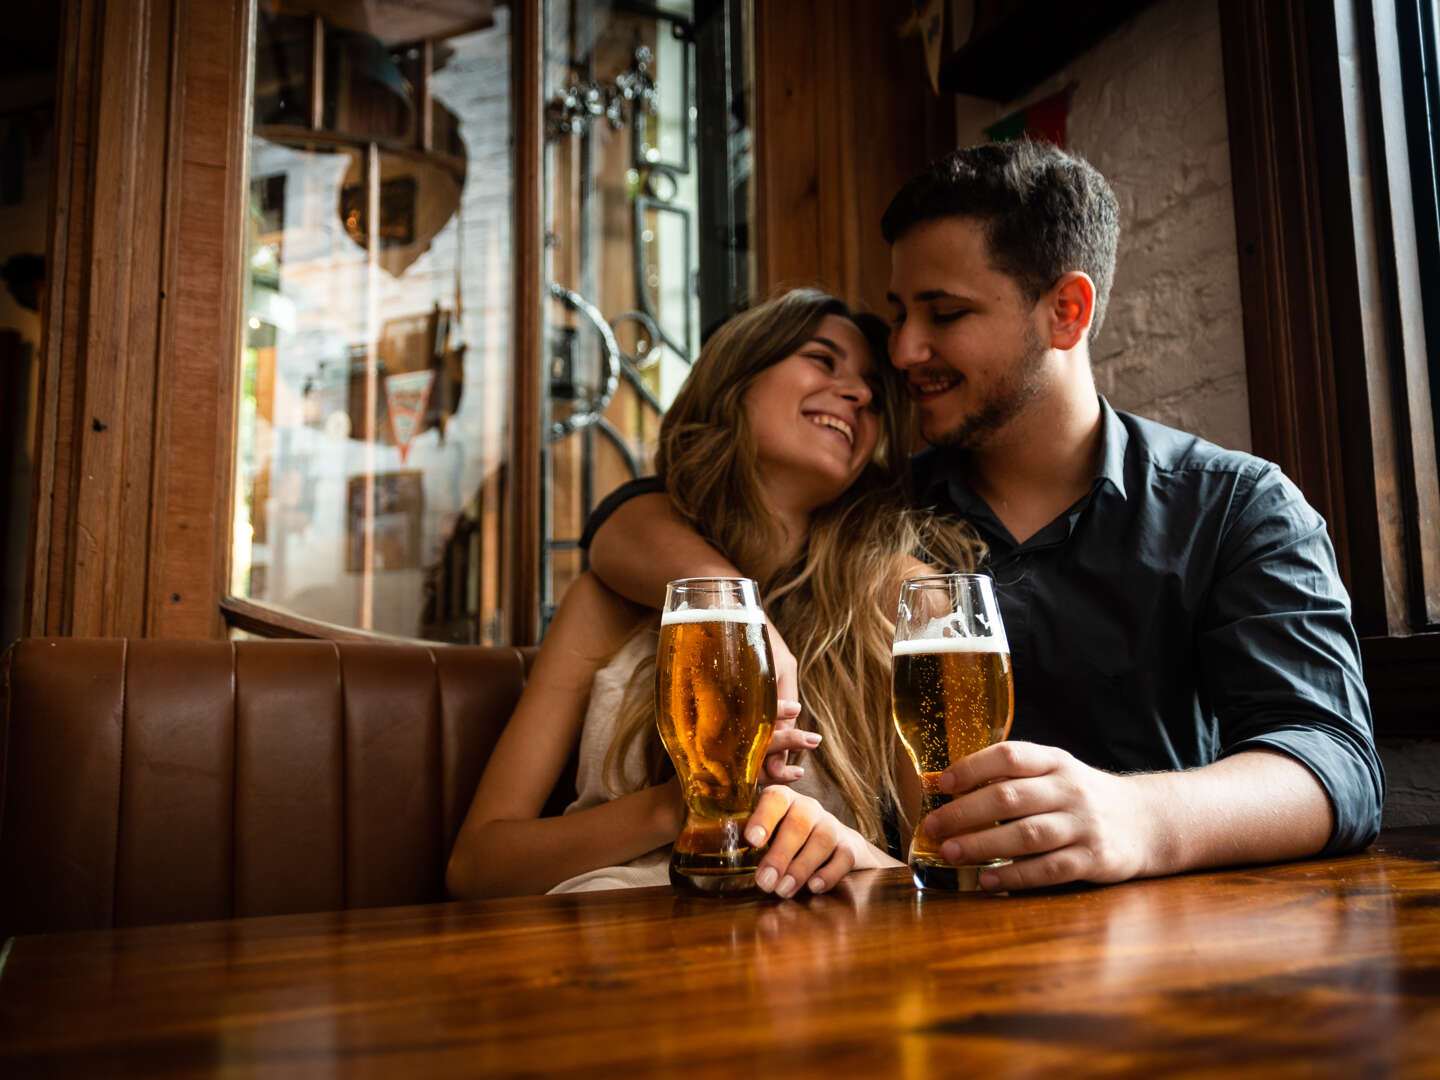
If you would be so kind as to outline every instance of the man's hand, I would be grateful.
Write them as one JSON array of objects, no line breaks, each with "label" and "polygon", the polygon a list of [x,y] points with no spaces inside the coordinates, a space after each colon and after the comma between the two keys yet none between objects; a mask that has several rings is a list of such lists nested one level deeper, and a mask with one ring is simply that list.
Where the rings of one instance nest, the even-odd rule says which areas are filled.
[{"label": "man's hand", "polygon": [[988,890],[1010,890],[1048,886],[1074,881],[1117,882],[1150,873],[1152,819],[1143,783],[1145,777],[1116,776],[1085,765],[1063,750],[1024,742],[1002,742],[957,761],[939,777],[941,791],[961,793],[925,819],[924,829],[941,844],[942,857],[954,865],[975,865],[997,858],[1012,858],[1014,863],[981,873],[980,885]]}]

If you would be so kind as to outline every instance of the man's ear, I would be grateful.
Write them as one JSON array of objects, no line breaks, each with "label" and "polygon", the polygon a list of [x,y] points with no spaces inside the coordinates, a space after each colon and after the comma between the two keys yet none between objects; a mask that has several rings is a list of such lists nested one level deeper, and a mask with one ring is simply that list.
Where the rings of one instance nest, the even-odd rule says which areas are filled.
[{"label": "man's ear", "polygon": [[1055,283],[1047,295],[1051,326],[1050,347],[1063,351],[1069,350],[1084,341],[1094,314],[1095,287],[1091,278],[1082,271],[1071,271],[1062,275]]}]

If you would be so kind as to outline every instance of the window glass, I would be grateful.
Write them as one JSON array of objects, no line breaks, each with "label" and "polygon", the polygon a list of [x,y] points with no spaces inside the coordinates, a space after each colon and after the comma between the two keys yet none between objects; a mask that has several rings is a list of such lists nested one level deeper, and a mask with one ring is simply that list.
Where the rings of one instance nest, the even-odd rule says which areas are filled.
[{"label": "window glass", "polygon": [[509,10],[483,1],[446,3],[444,18],[427,9],[331,1],[260,6],[257,28],[244,348],[231,592],[308,618],[400,635],[459,642],[504,640],[507,441],[511,414],[511,107]]}]

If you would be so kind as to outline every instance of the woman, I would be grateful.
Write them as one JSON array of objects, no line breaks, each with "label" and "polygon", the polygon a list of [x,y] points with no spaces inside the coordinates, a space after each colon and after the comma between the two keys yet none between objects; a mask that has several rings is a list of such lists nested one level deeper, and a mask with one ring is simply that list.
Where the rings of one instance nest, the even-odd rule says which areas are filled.
[{"label": "woman", "polygon": [[[795,652],[803,676],[802,703],[781,703],[782,719],[803,711],[805,730],[778,730],[769,751],[807,750],[815,770],[789,766],[763,793],[747,827],[747,841],[771,844],[755,878],[761,888],[784,897],[827,890],[852,869],[897,864],[882,848],[888,810],[919,807],[918,787],[908,763],[898,760],[888,716],[893,605],[901,578],[929,570],[912,553],[927,550],[960,569],[973,565],[976,544],[965,530],[918,514],[907,507],[905,450],[911,443],[908,399],[885,357],[885,324],[872,316],[853,316],[841,301],[815,290],[795,290],[733,318],[712,335],[662,424],[655,467],[671,499],[688,521],[736,566],[759,581],[766,614]],[[446,883],[457,897],[665,883],[669,847],[684,821],[684,801],[654,729],[653,662],[658,616],[615,595],[587,573],[571,587],[553,620],[518,706],[490,758],[451,856]],[[579,797],[562,818],[537,817],[578,740],[580,747]]]}]

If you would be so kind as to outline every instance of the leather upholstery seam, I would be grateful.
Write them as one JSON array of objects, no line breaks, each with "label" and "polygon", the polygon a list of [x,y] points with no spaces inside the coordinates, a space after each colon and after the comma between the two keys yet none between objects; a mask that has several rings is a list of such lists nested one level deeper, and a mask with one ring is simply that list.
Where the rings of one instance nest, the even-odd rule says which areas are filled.
[{"label": "leather upholstery seam", "polygon": [[123,827],[123,814],[125,787],[126,746],[128,726],[128,688],[129,638],[124,638],[121,643],[119,751],[117,757],[116,800],[109,925],[113,928],[117,925]]}]

